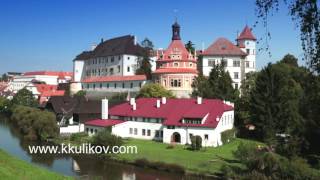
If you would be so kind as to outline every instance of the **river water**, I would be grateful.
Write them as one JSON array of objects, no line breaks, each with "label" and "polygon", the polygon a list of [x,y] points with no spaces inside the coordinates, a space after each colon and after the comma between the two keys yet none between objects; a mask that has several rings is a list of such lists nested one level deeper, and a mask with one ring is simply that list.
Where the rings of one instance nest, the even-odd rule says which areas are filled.
[{"label": "river water", "polygon": [[169,180],[174,179],[192,180],[201,179],[198,177],[188,176],[149,169],[142,168],[130,165],[114,162],[113,161],[105,162],[93,157],[62,155],[32,155],[28,153],[28,146],[32,143],[23,141],[18,131],[9,124],[7,119],[0,115],[0,148],[14,156],[25,161],[52,171],[69,176],[74,176],[79,178],[90,179],[94,178],[112,180]]}]

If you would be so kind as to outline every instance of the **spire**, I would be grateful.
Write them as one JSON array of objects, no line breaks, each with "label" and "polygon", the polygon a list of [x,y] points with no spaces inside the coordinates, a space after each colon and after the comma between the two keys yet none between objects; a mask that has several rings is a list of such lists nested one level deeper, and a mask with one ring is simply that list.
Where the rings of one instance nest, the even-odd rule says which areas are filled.
[{"label": "spire", "polygon": [[246,25],[242,32],[240,34],[237,38],[237,40],[253,40],[255,41],[256,39],[253,34],[251,30],[248,25]]},{"label": "spire", "polygon": [[181,40],[180,35],[180,26],[177,22],[177,19],[174,24],[172,26],[172,40]]}]

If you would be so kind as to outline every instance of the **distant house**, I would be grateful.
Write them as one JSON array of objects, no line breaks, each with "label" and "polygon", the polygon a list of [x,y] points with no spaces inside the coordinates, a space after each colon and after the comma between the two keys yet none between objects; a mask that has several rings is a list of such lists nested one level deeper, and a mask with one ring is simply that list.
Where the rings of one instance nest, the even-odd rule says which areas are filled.
[{"label": "distant house", "polygon": [[202,146],[217,146],[222,145],[221,136],[221,132],[233,128],[234,118],[234,111],[233,104],[229,102],[225,102],[221,100],[213,99],[203,99],[199,97],[196,99],[169,99],[163,98],[159,99],[155,98],[141,98],[136,100],[133,98],[128,102],[117,105],[109,109],[107,99],[102,99],[102,111],[101,116],[102,117],[85,122],[85,130],[90,136],[107,127],[111,127],[112,133],[118,136],[126,138],[133,138],[160,141],[166,143],[191,144],[191,136],[200,136],[202,139]]},{"label": "distant house", "polygon": [[35,83],[40,83],[50,85],[57,85],[60,83],[65,83],[71,81],[73,74],[72,72],[65,72],[47,71],[33,71],[35,72],[30,72],[22,73],[24,74],[18,76],[14,76],[12,81],[9,84],[9,90],[15,93],[29,85]]}]

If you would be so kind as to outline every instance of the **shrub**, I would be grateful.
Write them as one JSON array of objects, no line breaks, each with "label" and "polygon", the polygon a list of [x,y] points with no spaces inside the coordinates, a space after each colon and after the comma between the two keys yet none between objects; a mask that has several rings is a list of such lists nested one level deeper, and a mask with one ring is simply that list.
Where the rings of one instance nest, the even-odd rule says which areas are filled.
[{"label": "shrub", "polygon": [[79,142],[84,138],[88,137],[88,134],[84,132],[79,132],[81,133],[75,133],[70,136],[70,140],[72,141]]},{"label": "shrub", "polygon": [[11,121],[16,125],[17,125],[24,137],[29,140],[45,140],[49,138],[56,137],[57,137],[59,133],[59,129],[56,122],[56,118],[54,114],[51,112],[46,111],[42,111],[36,108],[27,107],[23,106],[15,106],[12,111],[13,113],[11,117]]},{"label": "shrub", "polygon": [[228,130],[221,132],[221,140],[223,144],[227,143],[234,139],[235,137],[236,130],[235,129],[232,129]]},{"label": "shrub", "polygon": [[112,134],[111,133],[109,129],[104,129],[104,130],[99,132],[95,135],[93,136],[92,143],[93,145],[102,146],[120,146],[123,144],[122,138],[114,135]]},{"label": "shrub", "polygon": [[200,150],[202,146],[202,138],[199,136],[192,136],[191,139],[191,150]]},{"label": "shrub", "polygon": [[175,147],[175,145],[174,144],[170,144],[165,148],[168,149],[174,149]]}]

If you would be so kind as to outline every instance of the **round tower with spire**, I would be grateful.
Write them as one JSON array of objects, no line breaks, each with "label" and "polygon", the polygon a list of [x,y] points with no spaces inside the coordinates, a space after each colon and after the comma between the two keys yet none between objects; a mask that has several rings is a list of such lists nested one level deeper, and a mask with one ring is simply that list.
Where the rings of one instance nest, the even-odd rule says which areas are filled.
[{"label": "round tower with spire", "polygon": [[178,98],[183,97],[190,97],[192,90],[191,86],[193,81],[198,74],[197,67],[196,55],[193,54],[186,49],[185,46],[181,40],[180,33],[180,26],[176,20],[172,27],[172,40],[168,48],[160,53],[158,53],[157,62],[156,60],[157,65],[156,69],[153,73],[153,78],[155,82],[160,84],[167,89],[172,91]]},{"label": "round tower with spire", "polygon": [[238,47],[247,54],[244,65],[245,71],[245,73],[247,73],[251,71],[255,71],[256,69],[256,39],[252,32],[251,27],[250,29],[248,25],[246,25],[243,30],[237,38],[236,40],[237,42]]}]

